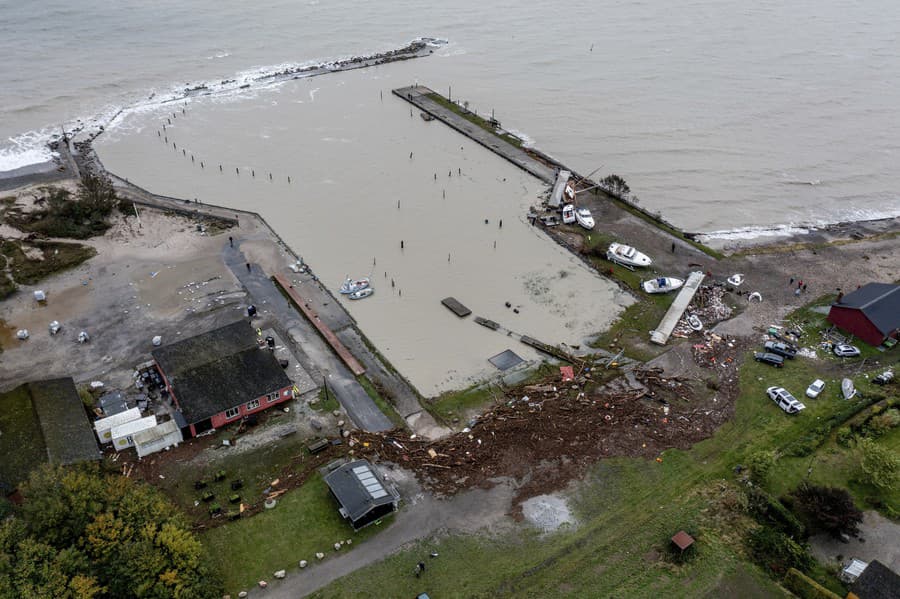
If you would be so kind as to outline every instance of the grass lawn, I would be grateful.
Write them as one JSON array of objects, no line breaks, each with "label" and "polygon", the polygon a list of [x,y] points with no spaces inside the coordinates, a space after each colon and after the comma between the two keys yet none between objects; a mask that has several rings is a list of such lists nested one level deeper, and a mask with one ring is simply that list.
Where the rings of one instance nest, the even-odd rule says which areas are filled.
[{"label": "grass lawn", "polygon": [[[819,375],[826,362],[797,358],[780,370],[748,360],[740,372],[741,393],[733,418],[712,436],[687,451],[667,451],[660,462],[622,458],[602,461],[572,490],[570,504],[581,525],[543,537],[523,527],[497,535],[456,535],[427,541],[339,580],[314,595],[320,598],[366,596],[404,597],[423,592],[440,597],[490,597],[500,595],[523,597],[773,597],[790,596],[747,558],[742,538],[755,524],[730,497],[742,496],[732,469],[758,450],[774,450],[781,455],[771,476],[768,490],[778,496],[798,486],[813,458],[813,481],[848,486],[857,498],[869,494],[888,506],[896,505],[896,493],[886,495],[853,482],[858,467],[850,451],[836,450],[830,434],[857,410],[866,408],[867,399],[854,405],[836,397],[834,388],[817,400],[807,400],[807,410],[795,416],[784,413],[764,394],[768,385],[784,386],[800,398],[809,382]],[[665,558],[669,536],[684,528],[697,539],[695,557],[678,566]],[[432,550],[440,553],[419,580],[412,575],[412,567]],[[840,584],[820,567],[806,574],[840,591]],[[801,440],[814,436],[810,455],[790,457]],[[895,429],[878,440],[893,449],[900,444],[900,429]]]},{"label": "grass lawn", "polygon": [[352,538],[353,544],[340,550],[351,550],[358,543],[377,533],[389,520],[380,525],[373,525],[355,533],[348,523],[338,514],[337,506],[321,476],[317,474],[301,487],[278,498],[276,507],[251,518],[243,519],[203,533],[201,539],[222,575],[225,589],[234,596],[239,591],[255,585],[259,579],[269,579],[274,571],[281,569],[295,569],[300,559],[316,562],[315,553],[335,554],[333,543]]},{"label": "grass lawn", "polygon": [[382,397],[374,385],[366,375],[361,375],[356,378],[362,386],[381,412],[386,415],[397,428],[407,428],[406,423],[400,415],[392,405]]},{"label": "grass lawn", "polygon": [[26,386],[22,385],[5,393],[0,393],[0,457],[0,480],[14,487],[19,483],[26,479],[32,469],[47,460],[46,448],[43,439],[43,435],[33,410],[31,396]]},{"label": "grass lawn", "polygon": [[96,250],[92,247],[71,243],[35,241],[29,244],[42,251],[43,256],[42,260],[28,258],[24,252],[20,242],[9,240],[0,240],[0,253],[6,257],[11,274],[17,283],[28,285],[36,283],[51,275],[76,266],[96,255]]},{"label": "grass lawn", "polygon": [[488,120],[483,118],[472,112],[460,106],[437,93],[432,93],[426,96],[435,102],[461,116],[472,123],[488,132],[493,134],[500,139],[518,148],[522,148],[522,140],[511,134],[499,131],[490,124]]}]

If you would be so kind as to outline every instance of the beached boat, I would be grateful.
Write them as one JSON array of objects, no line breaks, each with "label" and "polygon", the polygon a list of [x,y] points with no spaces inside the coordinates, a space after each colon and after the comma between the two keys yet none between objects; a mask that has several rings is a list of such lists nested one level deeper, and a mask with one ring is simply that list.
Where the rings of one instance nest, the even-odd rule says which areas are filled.
[{"label": "beached boat", "polygon": [[572,224],[577,221],[575,208],[572,204],[568,204],[563,207],[562,212],[562,222],[565,224]]},{"label": "beached boat", "polygon": [[702,331],[703,327],[702,321],[694,314],[692,314],[688,317],[687,321],[692,330],[697,331]]},{"label": "beached boat", "polygon": [[370,279],[367,277],[355,280],[352,280],[349,276],[347,278],[340,288],[340,294],[350,294],[368,288],[370,284]]},{"label": "beached boat", "polygon": [[348,299],[352,300],[356,300],[363,299],[370,296],[374,293],[374,288],[370,287],[366,287],[366,288],[358,290],[348,294]]},{"label": "beached boat", "polygon": [[684,280],[672,277],[657,277],[657,278],[642,282],[642,287],[645,292],[653,294],[666,293],[676,290],[683,286]]},{"label": "beached boat", "polygon": [[737,273],[727,278],[727,282],[731,285],[736,287],[742,285],[744,278],[744,274]]},{"label": "beached boat", "polygon": [[573,186],[571,182],[567,182],[565,187],[564,192],[566,196],[570,201],[574,201],[576,193]]},{"label": "beached boat", "polygon": [[841,386],[842,394],[845,400],[853,399],[856,395],[857,391],[852,380],[848,378],[843,378]]},{"label": "beached boat", "polygon": [[630,246],[618,243],[611,243],[606,254],[608,260],[629,267],[648,267],[653,262],[649,257]]},{"label": "beached boat", "polygon": [[575,217],[578,224],[582,227],[588,230],[592,230],[595,226],[595,222],[593,217],[590,211],[586,208],[578,208],[575,213]]}]

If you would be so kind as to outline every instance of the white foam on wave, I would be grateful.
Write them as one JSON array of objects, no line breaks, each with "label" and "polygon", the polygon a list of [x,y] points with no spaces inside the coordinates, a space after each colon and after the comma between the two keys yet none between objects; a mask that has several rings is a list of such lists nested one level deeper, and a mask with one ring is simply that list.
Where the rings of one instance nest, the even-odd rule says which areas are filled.
[{"label": "white foam on wave", "polygon": [[525,133],[519,130],[510,128],[505,130],[522,140],[522,145],[525,147],[531,148],[535,146],[535,140]]},{"label": "white foam on wave", "polygon": [[52,130],[46,129],[42,131],[27,132],[14,137],[8,138],[9,145],[5,147],[0,147],[0,172],[9,171],[36,164],[44,163],[58,156],[56,152],[51,151],[47,144],[53,137]]}]

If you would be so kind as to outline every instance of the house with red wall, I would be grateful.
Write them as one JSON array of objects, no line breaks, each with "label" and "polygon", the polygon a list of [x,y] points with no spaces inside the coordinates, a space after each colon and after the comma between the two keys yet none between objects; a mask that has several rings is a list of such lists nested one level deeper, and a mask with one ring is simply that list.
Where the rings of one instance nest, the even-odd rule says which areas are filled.
[{"label": "house with red wall", "polygon": [[870,283],[844,296],[831,306],[827,320],[841,329],[874,346],[882,344],[889,338],[897,339],[900,335],[900,285],[881,283]]},{"label": "house with red wall", "polygon": [[293,384],[271,351],[246,321],[240,320],[229,325],[155,349],[152,354],[176,408],[183,418],[182,426],[189,430],[190,436],[195,436],[208,430],[221,427],[251,414],[255,414],[291,399]]}]

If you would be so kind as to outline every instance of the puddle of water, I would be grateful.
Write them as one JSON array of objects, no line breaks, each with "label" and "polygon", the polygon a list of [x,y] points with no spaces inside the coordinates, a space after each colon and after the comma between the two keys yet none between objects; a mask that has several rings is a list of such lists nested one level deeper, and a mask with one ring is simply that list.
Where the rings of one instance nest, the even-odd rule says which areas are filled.
[{"label": "puddle of water", "polygon": [[399,71],[386,67],[318,78],[316,103],[307,103],[310,82],[292,82],[250,98],[193,102],[166,131],[169,143],[156,133],[166,121],[163,113],[138,115],[134,134],[117,133],[102,139],[97,149],[109,169],[156,192],[258,211],[334,292],[346,276],[371,276],[376,293],[363,301],[344,302],[367,336],[422,393],[429,395],[464,386],[495,371],[486,359],[510,347],[528,360],[539,356],[516,340],[454,316],[439,301],[452,295],[479,315],[495,320],[508,329],[551,343],[582,344],[588,335],[603,330],[631,299],[528,224],[523,215],[545,189],[540,182],[438,122],[427,123],[388,90],[406,84]]}]

